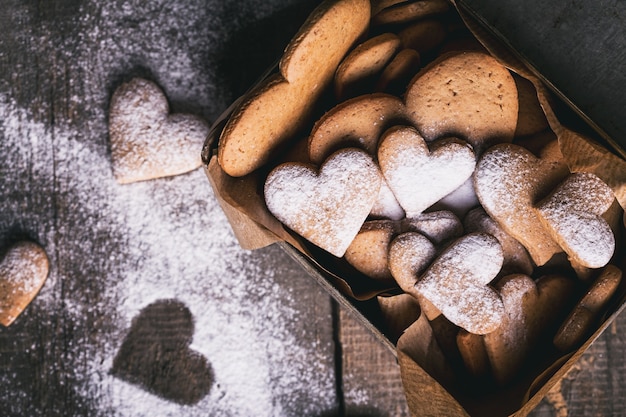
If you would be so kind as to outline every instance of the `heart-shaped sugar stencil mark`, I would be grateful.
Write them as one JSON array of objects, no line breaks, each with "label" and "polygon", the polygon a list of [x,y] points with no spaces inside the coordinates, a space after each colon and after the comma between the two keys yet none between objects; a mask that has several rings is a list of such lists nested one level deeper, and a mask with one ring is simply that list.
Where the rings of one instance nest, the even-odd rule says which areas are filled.
[{"label": "heart-shaped sugar stencil mark", "polygon": [[9,248],[0,261],[0,323],[5,326],[9,326],[23,311],[35,297],[45,282],[49,272],[49,261],[45,250],[35,243],[27,241],[20,241]]},{"label": "heart-shaped sugar stencil mark", "polygon": [[383,134],[378,150],[378,160],[384,177],[408,217],[416,216],[459,187],[472,175],[476,163],[475,156],[470,146],[466,143],[453,138],[442,139],[431,144],[431,150],[415,128],[408,126],[396,126],[389,129]]},{"label": "heart-shaped sugar stencil mark", "polygon": [[191,171],[201,166],[200,150],[209,131],[209,125],[205,120],[194,115],[177,113],[171,114],[166,96],[155,83],[140,78],[136,78],[118,87],[112,97],[109,110],[109,131],[113,172],[117,181],[122,184],[178,175]]},{"label": "heart-shaped sugar stencil mark", "polygon": [[423,274],[415,286],[416,291],[433,304],[451,322],[474,334],[486,334],[496,329],[500,324],[504,316],[504,309],[502,301],[498,294],[489,284],[499,272],[503,262],[503,255],[501,247],[497,239],[490,235],[482,233],[473,233],[461,237],[442,251]]},{"label": "heart-shaped sugar stencil mark", "polygon": [[331,155],[320,168],[319,172],[310,165],[295,163],[285,163],[273,169],[267,177],[264,189],[265,201],[270,212],[285,225],[314,244],[338,257],[342,257],[369,214],[378,195],[382,179],[379,169],[371,157],[364,151],[354,148],[345,148]]},{"label": "heart-shaped sugar stencil mark", "polygon": [[208,360],[201,354],[189,348],[194,332],[193,318],[188,308],[182,303],[176,300],[158,300],[144,308],[138,316],[134,318],[130,329],[114,359],[111,374],[121,379],[141,387],[151,393],[170,401],[186,405],[192,405],[197,403],[208,394],[214,381],[213,372]]},{"label": "heart-shaped sugar stencil mark", "polygon": [[611,206],[615,198],[614,194],[610,187],[592,173],[573,173],[549,195],[537,205],[537,212],[542,223],[550,233],[553,239],[559,244],[572,260],[583,266],[590,268],[599,268],[605,266],[610,260],[615,250],[615,237],[608,223],[602,216]]},{"label": "heart-shaped sugar stencil mark", "polygon": [[[561,159],[543,157],[539,158],[521,146],[506,143],[492,146],[483,154],[478,163],[473,177],[476,194],[485,211],[500,225],[503,230],[517,240],[526,248],[536,265],[543,265],[562,250],[542,225],[534,208],[534,204],[545,195],[569,173],[566,163]],[[559,146],[555,140],[550,147],[546,147],[545,154],[549,155],[551,146]]]}]

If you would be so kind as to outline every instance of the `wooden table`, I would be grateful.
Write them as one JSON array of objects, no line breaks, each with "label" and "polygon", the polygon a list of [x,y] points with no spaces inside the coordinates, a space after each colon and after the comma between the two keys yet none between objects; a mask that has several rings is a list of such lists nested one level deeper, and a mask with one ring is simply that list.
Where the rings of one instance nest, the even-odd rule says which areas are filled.
[{"label": "wooden table", "polygon": [[[135,75],[150,79],[162,86],[174,112],[190,112],[213,122],[235,97],[239,97],[274,60],[316,2],[287,0],[222,2],[210,0],[157,1],[90,0],[4,1],[0,10],[0,200],[0,252],[19,239],[35,240],[45,248],[51,260],[50,276],[40,294],[12,326],[0,329],[0,416],[407,416],[396,358],[344,309],[338,305],[284,253],[274,246],[249,253],[239,248],[201,170],[170,178],[119,186],[111,175],[107,122],[109,98],[119,84]],[[626,319],[622,316],[595,342],[580,362],[537,408],[531,416],[626,416],[625,349]]]}]

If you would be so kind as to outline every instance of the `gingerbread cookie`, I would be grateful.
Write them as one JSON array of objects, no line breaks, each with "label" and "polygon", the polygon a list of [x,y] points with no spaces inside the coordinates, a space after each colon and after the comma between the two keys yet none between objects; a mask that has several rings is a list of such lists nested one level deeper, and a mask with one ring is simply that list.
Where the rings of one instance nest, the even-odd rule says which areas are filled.
[{"label": "gingerbread cookie", "polygon": [[447,31],[444,24],[439,19],[424,19],[409,25],[398,32],[398,35],[401,40],[402,47],[416,50],[422,56],[431,53],[443,43],[447,35]]},{"label": "gingerbread cookie", "polygon": [[342,257],[369,214],[379,191],[382,178],[377,166],[367,153],[359,149],[345,148],[331,155],[317,171],[314,167],[305,164],[287,163],[280,165],[272,170],[265,181],[264,194],[268,210],[282,223],[306,239],[337,257]]},{"label": "gingerbread cookie", "polygon": [[451,212],[444,209],[439,211],[427,212],[414,217],[408,217],[402,220],[402,231],[408,231],[417,232],[425,236],[436,245],[439,246],[451,240],[461,236],[463,233],[463,225],[457,216]]},{"label": "gingerbread cookie", "polygon": [[609,210],[615,199],[612,189],[596,176],[590,173],[573,173],[548,196],[538,203],[537,212],[539,219],[550,235],[568,255],[571,259],[579,265],[590,268],[598,268],[607,264],[613,255],[615,248],[615,239],[612,229],[602,215]]},{"label": "gingerbread cookie", "polygon": [[478,155],[492,143],[512,141],[517,124],[518,108],[517,88],[510,72],[491,56],[480,52],[464,52],[442,56],[417,75],[408,87],[405,100],[409,117],[425,139],[431,141],[444,136],[456,136],[468,141]]},{"label": "gingerbread cookie", "polygon": [[380,136],[387,128],[404,120],[405,116],[405,108],[403,102],[398,97],[382,93],[374,93],[360,96],[347,100],[337,105],[323,115],[314,125],[309,137],[309,155],[312,163],[319,164],[331,153],[341,148],[352,146],[361,148],[375,156]]},{"label": "gingerbread cookie", "polygon": [[490,234],[497,238],[501,245],[503,250],[504,260],[500,275],[506,275],[513,273],[520,273],[530,275],[533,270],[533,266],[532,261],[525,247],[515,239],[504,231],[484,210],[482,207],[477,207],[468,212],[464,219],[463,225],[466,233],[482,232]]},{"label": "gingerbread cookie", "polygon": [[364,223],[359,232],[347,249],[344,256],[348,263],[364,274],[374,279],[383,280],[392,279],[388,263],[388,256],[389,246],[394,236],[398,234],[399,230],[397,222],[389,220],[372,220]]},{"label": "gingerbread cookie", "polygon": [[373,26],[383,25],[402,24],[447,12],[450,8],[449,2],[445,0],[418,0],[416,1],[407,1],[387,6],[375,14],[373,14],[372,21]]},{"label": "gingerbread cookie", "polygon": [[475,166],[475,156],[470,146],[463,142],[453,138],[442,139],[433,143],[429,147],[415,128],[408,126],[395,126],[386,131],[381,138],[378,150],[378,159],[381,170],[389,186],[409,217],[418,215],[461,185],[471,176]]},{"label": "gingerbread cookie", "polygon": [[49,261],[45,250],[34,242],[21,241],[9,248],[0,261],[0,325],[9,326],[18,317],[38,293],[45,282],[49,272]]},{"label": "gingerbread cookie", "polygon": [[484,209],[500,226],[503,230],[524,245],[536,265],[544,265],[553,255],[562,251],[560,247],[542,225],[534,208],[534,204],[542,198],[570,172],[563,161],[556,161],[549,159],[538,158],[527,150],[517,145],[506,143],[496,145],[487,150],[478,162],[474,176],[475,191]]},{"label": "gingerbread cookie", "polygon": [[109,130],[113,173],[117,182],[123,184],[182,174],[200,167],[201,159],[198,151],[202,146],[209,131],[209,126],[202,118],[188,114],[170,114],[167,99],[160,88],[152,82],[141,78],[135,78],[117,87],[111,99],[109,113]]},{"label": "gingerbread cookie", "polygon": [[407,232],[399,235],[394,239],[389,246],[388,263],[392,275],[402,290],[408,293],[415,295],[415,291],[414,287],[421,275],[430,264],[434,258],[437,252],[435,245],[429,239],[417,232]]},{"label": "gingerbread cookie", "polygon": [[239,104],[223,129],[218,145],[218,160],[222,169],[231,176],[243,176],[252,172],[270,160],[276,149],[287,141],[307,122],[314,105],[326,86],[331,84],[338,65],[352,46],[368,28],[370,16],[370,0],[326,0],[316,8],[286,48],[279,64],[280,73],[268,78]]},{"label": "gingerbread cookie", "polygon": [[380,92],[403,94],[409,81],[419,69],[421,61],[420,55],[415,49],[405,48],[398,52],[383,70],[375,85],[374,90]]},{"label": "gingerbread cookie", "polygon": [[366,91],[371,91],[378,77],[385,67],[392,59],[400,47],[400,40],[396,34],[390,33],[384,33],[368,39],[354,48],[339,65],[336,72],[334,81],[335,95],[339,101],[361,94]]},{"label": "gingerbread cookie", "polygon": [[505,312],[501,298],[495,290],[489,285],[498,273],[502,265],[503,258],[501,246],[495,237],[480,232],[463,236],[450,245],[437,257],[423,274],[415,286],[417,292],[432,303],[448,320],[471,333],[484,334],[494,331],[502,322]]},{"label": "gingerbread cookie", "polygon": [[568,301],[573,293],[574,283],[571,279],[557,275],[553,275],[542,277],[536,282],[525,274],[513,274],[500,279],[495,285],[502,299],[505,312],[503,320],[500,326],[492,332],[484,335],[484,343],[493,376],[498,383],[505,384],[515,377],[525,362],[532,349],[536,346],[543,334],[550,331],[563,315]]},{"label": "gingerbread cookie", "polygon": [[418,301],[422,311],[427,318],[431,321],[436,319],[441,315],[441,311],[437,307],[433,306],[431,302],[416,291],[415,286],[424,271],[430,264],[435,257],[437,252],[435,245],[427,238],[421,234],[416,232],[407,232],[399,235],[393,240],[389,246],[388,262],[390,271],[393,277],[403,291],[412,296]]},{"label": "gingerbread cookie", "polygon": [[554,345],[560,350],[564,352],[578,347],[590,333],[593,326],[601,316],[606,306],[617,290],[621,282],[622,276],[622,271],[614,265],[607,265],[585,294],[579,301],[563,323],[556,334],[553,340]]},{"label": "gingerbread cookie", "polygon": [[464,329],[460,329],[456,337],[456,344],[464,366],[469,375],[478,378],[483,378],[488,376],[491,372],[490,364],[485,345],[483,335],[471,333]]}]

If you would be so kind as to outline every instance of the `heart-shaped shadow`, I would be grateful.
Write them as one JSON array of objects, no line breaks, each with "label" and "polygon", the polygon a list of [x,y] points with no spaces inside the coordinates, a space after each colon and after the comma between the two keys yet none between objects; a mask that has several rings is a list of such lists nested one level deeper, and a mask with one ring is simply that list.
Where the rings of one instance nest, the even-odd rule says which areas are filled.
[{"label": "heart-shaped shadow", "polygon": [[208,394],[213,383],[213,373],[209,362],[203,355],[189,348],[194,332],[193,316],[188,308],[180,301],[169,299],[156,301],[143,309],[138,316],[134,318],[130,330],[113,362],[111,374],[123,380],[140,386],[148,391],[165,399],[185,405],[195,404]]}]

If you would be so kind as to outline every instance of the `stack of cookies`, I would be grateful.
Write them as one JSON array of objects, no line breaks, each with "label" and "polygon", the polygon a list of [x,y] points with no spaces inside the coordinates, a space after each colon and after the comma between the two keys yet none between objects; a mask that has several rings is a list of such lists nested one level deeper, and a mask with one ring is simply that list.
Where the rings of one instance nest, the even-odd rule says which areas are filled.
[{"label": "stack of cookies", "polygon": [[[596,325],[621,282],[621,271],[615,263],[619,247],[623,213],[610,186],[592,173],[570,171],[532,83],[505,67],[474,39],[445,0],[327,0],[313,13],[286,50],[277,73],[267,78],[234,110],[219,139],[218,160],[221,169],[231,177],[262,176],[262,194],[268,211],[289,231],[374,280],[392,283],[415,317],[424,316],[433,324],[434,335],[450,362],[458,361],[467,375],[505,385],[514,380],[534,350],[549,349],[566,353],[578,348]],[[382,307],[392,305],[388,296],[380,297]],[[385,309],[390,315],[403,312]]]}]

